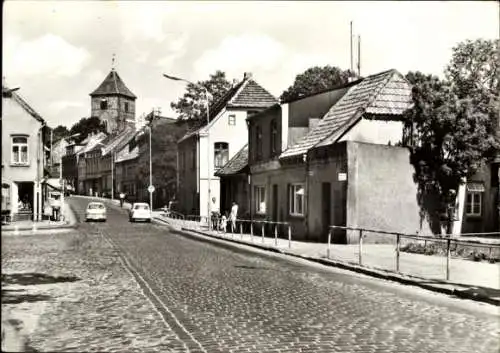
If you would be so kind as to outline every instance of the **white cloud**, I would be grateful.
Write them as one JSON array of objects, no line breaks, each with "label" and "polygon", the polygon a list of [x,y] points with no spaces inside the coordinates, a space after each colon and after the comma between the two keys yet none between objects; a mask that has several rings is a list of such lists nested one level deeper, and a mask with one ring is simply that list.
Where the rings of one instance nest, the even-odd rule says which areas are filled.
[{"label": "white cloud", "polygon": [[266,35],[255,33],[247,33],[239,36],[231,36],[225,37],[217,48],[205,51],[199,59],[195,61],[194,66],[198,76],[202,77],[207,76],[212,73],[217,69],[223,70],[230,76],[241,76],[243,71],[271,70],[279,65],[285,56],[286,49],[282,44],[271,37]]},{"label": "white cloud", "polygon": [[76,101],[60,100],[58,101],[54,101],[49,104],[49,108],[53,113],[57,114],[66,109],[73,108],[77,108],[86,107],[86,105],[81,101]]},{"label": "white cloud", "polygon": [[36,75],[61,76],[72,76],[78,74],[88,61],[91,56],[85,48],[75,47],[60,37],[49,33],[29,41],[24,41],[19,37],[15,36],[7,37],[4,46],[4,65],[3,69],[7,76],[15,76],[19,75],[28,76]]},{"label": "white cloud", "polygon": [[166,54],[156,61],[156,66],[161,67],[163,70],[170,71],[175,62],[186,54],[186,46],[190,37],[185,33],[179,36],[175,37],[168,41],[166,48]]}]

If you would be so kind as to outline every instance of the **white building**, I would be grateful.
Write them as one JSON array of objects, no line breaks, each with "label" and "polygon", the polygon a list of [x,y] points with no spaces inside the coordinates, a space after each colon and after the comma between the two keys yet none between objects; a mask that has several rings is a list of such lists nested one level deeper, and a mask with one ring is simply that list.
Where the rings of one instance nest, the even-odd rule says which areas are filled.
[{"label": "white building", "polygon": [[[230,89],[224,97],[210,105],[210,124],[205,123],[193,131],[187,133],[178,143],[178,194],[179,210],[184,213],[204,216],[208,215],[208,201],[211,201],[210,210],[224,212],[228,210],[220,210],[220,186],[219,177],[214,176],[214,173],[225,165],[244,145],[248,143],[247,118],[250,114],[257,112],[277,103],[279,101],[256,82],[250,73],[245,73],[243,80]],[[208,176],[210,176],[210,192],[209,187]]]}]

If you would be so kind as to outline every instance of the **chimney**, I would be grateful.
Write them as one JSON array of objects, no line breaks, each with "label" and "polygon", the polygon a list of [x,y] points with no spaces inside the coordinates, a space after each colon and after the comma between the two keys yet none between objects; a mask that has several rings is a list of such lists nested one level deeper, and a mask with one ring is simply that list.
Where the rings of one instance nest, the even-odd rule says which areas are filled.
[{"label": "chimney", "polygon": [[238,84],[238,80],[237,79],[233,79],[232,84],[233,88],[234,87]]},{"label": "chimney", "polygon": [[250,72],[245,72],[244,75],[244,80],[251,79],[252,77],[252,73]]}]

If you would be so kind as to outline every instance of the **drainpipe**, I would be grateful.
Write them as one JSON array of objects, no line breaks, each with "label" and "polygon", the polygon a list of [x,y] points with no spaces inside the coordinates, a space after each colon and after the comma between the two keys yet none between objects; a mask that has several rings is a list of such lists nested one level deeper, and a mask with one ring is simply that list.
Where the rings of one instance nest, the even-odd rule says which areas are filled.
[{"label": "drainpipe", "polygon": [[304,194],[305,202],[304,207],[305,217],[306,239],[309,239],[309,229],[308,225],[309,211],[309,161],[308,157],[307,152],[303,154],[303,160],[305,164],[305,187]]}]

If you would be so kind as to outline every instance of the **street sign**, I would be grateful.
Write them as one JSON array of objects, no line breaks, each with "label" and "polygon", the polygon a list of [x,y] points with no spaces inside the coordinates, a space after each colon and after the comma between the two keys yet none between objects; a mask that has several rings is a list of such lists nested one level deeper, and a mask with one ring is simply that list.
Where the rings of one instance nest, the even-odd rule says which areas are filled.
[{"label": "street sign", "polygon": [[151,184],[148,188],[148,192],[153,193],[155,191],[155,187],[152,185]]}]

